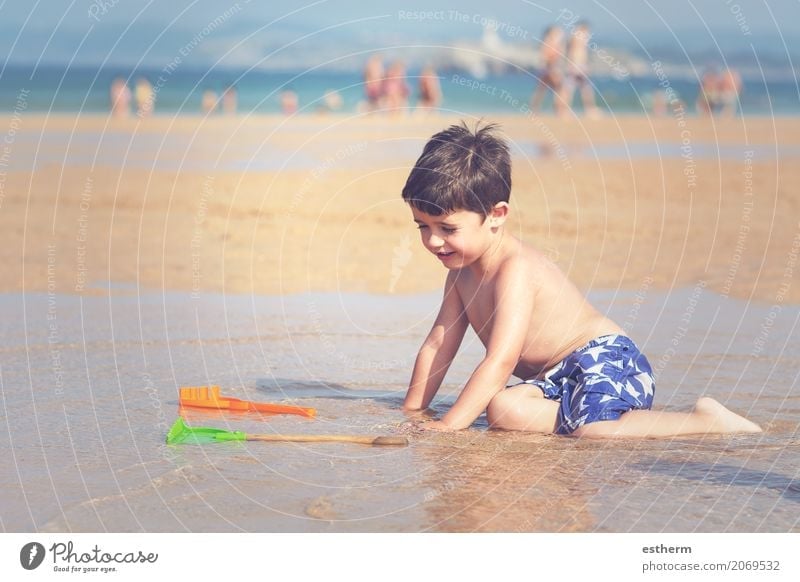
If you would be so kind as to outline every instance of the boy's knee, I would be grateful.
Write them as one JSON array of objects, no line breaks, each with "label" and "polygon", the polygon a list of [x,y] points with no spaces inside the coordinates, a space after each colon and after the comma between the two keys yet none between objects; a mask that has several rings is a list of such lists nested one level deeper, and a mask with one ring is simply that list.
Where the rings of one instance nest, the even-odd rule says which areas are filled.
[{"label": "boy's knee", "polygon": [[487,408],[487,420],[490,427],[495,428],[514,430],[519,430],[519,426],[521,422],[525,421],[525,415],[521,408],[522,399],[524,395],[518,391],[513,389],[504,389],[492,398]]},{"label": "boy's knee", "polygon": [[507,390],[504,389],[493,397],[488,406],[486,412],[489,425],[493,426],[497,425],[508,412],[510,408],[510,401],[512,397]]},{"label": "boy's knee", "polygon": [[510,430],[535,432],[548,434],[554,432],[558,411],[558,403],[542,398],[540,392],[528,389],[528,387],[506,389],[499,393],[491,400],[487,409],[487,419],[491,428]]}]

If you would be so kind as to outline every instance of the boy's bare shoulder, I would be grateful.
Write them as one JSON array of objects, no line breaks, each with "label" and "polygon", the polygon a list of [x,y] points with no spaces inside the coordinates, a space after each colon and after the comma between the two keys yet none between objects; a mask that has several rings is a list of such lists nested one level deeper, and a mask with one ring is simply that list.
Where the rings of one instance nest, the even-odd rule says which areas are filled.
[{"label": "boy's bare shoulder", "polygon": [[531,278],[531,283],[536,284],[541,282],[557,274],[560,274],[560,270],[552,261],[548,256],[534,247],[521,241],[518,241],[519,246],[517,252],[511,254],[503,263],[498,272],[508,277],[516,278],[518,276]]}]

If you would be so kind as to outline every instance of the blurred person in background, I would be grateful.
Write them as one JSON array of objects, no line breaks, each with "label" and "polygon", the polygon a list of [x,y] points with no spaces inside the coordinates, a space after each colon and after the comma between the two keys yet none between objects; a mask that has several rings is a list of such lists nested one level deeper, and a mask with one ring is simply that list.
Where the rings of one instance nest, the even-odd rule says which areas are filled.
[{"label": "blurred person in background", "polygon": [[410,92],[406,79],[406,72],[404,63],[398,60],[394,62],[389,66],[386,76],[383,80],[382,87],[382,92],[384,101],[384,105],[390,114],[397,115],[402,115],[406,113],[408,108],[408,100]]},{"label": "blurred person in background", "polygon": [[286,88],[280,95],[280,99],[281,111],[286,115],[292,115],[297,112],[299,104],[299,99],[297,93],[290,88]]},{"label": "blurred person in background", "polygon": [[417,110],[422,113],[428,113],[436,109],[441,105],[442,99],[442,92],[439,79],[434,68],[430,65],[423,68],[420,74],[418,87],[419,95],[417,106]]},{"label": "blurred person in background", "polygon": [[563,81],[562,61],[564,54],[564,32],[559,26],[554,25],[547,28],[543,35],[540,50],[540,55],[542,63],[542,68],[537,85],[531,99],[531,108],[534,113],[539,111],[547,90],[551,91],[553,95],[553,105],[555,113],[561,113],[563,109],[563,103],[559,97],[562,89]]},{"label": "blurred person in background", "polygon": [[145,77],[141,77],[136,81],[135,96],[137,107],[137,114],[140,118],[149,117],[154,112],[154,107],[155,95],[151,84]]},{"label": "blurred person in background", "polygon": [[208,89],[203,92],[201,104],[202,111],[207,115],[211,114],[215,112],[218,106],[218,98],[217,94],[214,90]]},{"label": "blurred person in background", "polygon": [[727,68],[724,72],[719,75],[717,92],[720,110],[720,115],[728,117],[735,117],[739,104],[739,99],[743,86],[742,80],[740,74],[735,69]]},{"label": "blurred person in background", "polygon": [[382,58],[378,55],[373,55],[368,59],[364,72],[364,88],[366,100],[366,111],[374,111],[380,109],[383,105],[383,93],[384,71]]},{"label": "blurred person in background", "polygon": [[718,107],[719,99],[718,93],[719,79],[717,72],[714,68],[707,68],[701,79],[698,96],[696,102],[696,108],[699,115],[704,116],[711,116]]},{"label": "blurred person in background", "polygon": [[110,89],[110,108],[112,117],[117,118],[127,118],[130,112],[131,96],[131,92],[124,78],[119,77],[113,80]]},{"label": "blurred person in background", "polygon": [[599,116],[599,111],[595,104],[594,90],[588,76],[588,45],[591,35],[588,23],[580,20],[573,30],[566,50],[566,63],[567,71],[562,93],[563,108],[562,113],[568,113],[572,105],[573,95],[576,88],[580,91],[584,114],[588,116]]},{"label": "blurred person in background", "polygon": [[238,102],[238,94],[235,85],[230,85],[222,92],[222,105],[223,113],[227,115],[235,115],[237,111]]}]

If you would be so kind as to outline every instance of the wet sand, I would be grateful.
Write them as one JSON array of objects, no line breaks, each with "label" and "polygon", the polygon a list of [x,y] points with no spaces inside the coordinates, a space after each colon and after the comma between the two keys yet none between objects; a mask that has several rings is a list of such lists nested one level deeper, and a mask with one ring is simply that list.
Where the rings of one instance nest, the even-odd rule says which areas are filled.
[{"label": "wet sand", "polygon": [[[415,436],[409,448],[387,450],[346,445],[236,444],[168,447],[162,441],[177,412],[177,386],[214,383],[233,396],[318,407],[318,419],[189,414],[190,423],[255,432],[397,433],[405,417],[399,408],[416,351],[435,314],[444,272],[420,247],[410,214],[398,197],[406,176],[427,137],[455,119],[415,119],[396,124],[382,119],[156,119],[110,124],[106,118],[23,117],[0,167],[0,250],[5,268],[0,301],[2,333],[2,454],[9,469],[2,474],[1,528],[8,531],[800,531],[800,433],[797,259],[800,243],[797,183],[800,119],[724,120],[618,118],[571,124],[551,119],[501,118],[515,153],[512,231],[545,251],[644,348],[657,374],[656,409],[687,410],[700,395],[714,396],[767,428],[763,435],[599,443],[544,436],[485,431],[485,421],[462,433]],[[481,357],[481,346],[471,335],[449,375],[435,410],[444,410]]]},{"label": "wet sand", "polygon": [[[190,424],[257,433],[398,434],[405,418],[400,407],[414,352],[436,313],[437,293],[394,297],[387,311],[385,296],[338,294],[251,297],[211,295],[195,300],[185,293],[134,293],[120,288],[108,296],[13,294],[2,296],[3,325],[28,331],[25,342],[9,336],[2,348],[3,434],[0,450],[6,460],[0,513],[5,531],[386,532],[453,531],[556,532],[799,532],[800,400],[796,388],[800,352],[795,334],[800,308],[786,306],[763,339],[761,325],[770,318],[770,308],[688,288],[668,294],[594,293],[591,300],[618,320],[628,320],[630,333],[641,343],[657,373],[656,409],[686,410],[699,395],[712,395],[764,426],[765,434],[636,441],[586,441],[553,436],[487,431],[482,417],[472,429],[458,433],[413,435],[409,448],[384,448],[342,444],[239,443],[165,446],[166,431],[178,413],[177,386],[218,383],[232,396],[317,407],[317,418],[184,411]],[[482,354],[478,341],[470,333],[433,409],[444,411]],[[682,333],[680,320],[691,313],[691,331]],[[57,342],[47,324],[57,322]]]}]

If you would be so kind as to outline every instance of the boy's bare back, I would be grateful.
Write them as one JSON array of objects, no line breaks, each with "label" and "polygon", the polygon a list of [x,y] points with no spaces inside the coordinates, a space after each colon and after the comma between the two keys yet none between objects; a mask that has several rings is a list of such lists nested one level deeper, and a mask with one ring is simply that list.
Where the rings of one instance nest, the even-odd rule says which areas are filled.
[{"label": "boy's bare back", "polygon": [[[505,232],[497,270],[521,268],[525,274],[523,278],[524,292],[531,295],[532,305],[526,327],[527,331],[514,375],[520,379],[538,378],[568,355],[595,338],[605,335],[625,333],[617,324],[597,311],[558,267],[542,253]],[[467,268],[449,273],[458,296],[454,299],[460,300],[470,325],[486,347],[493,332],[502,334],[503,330],[494,330],[495,314],[503,297],[503,289],[498,289],[496,272],[482,277]]]}]

